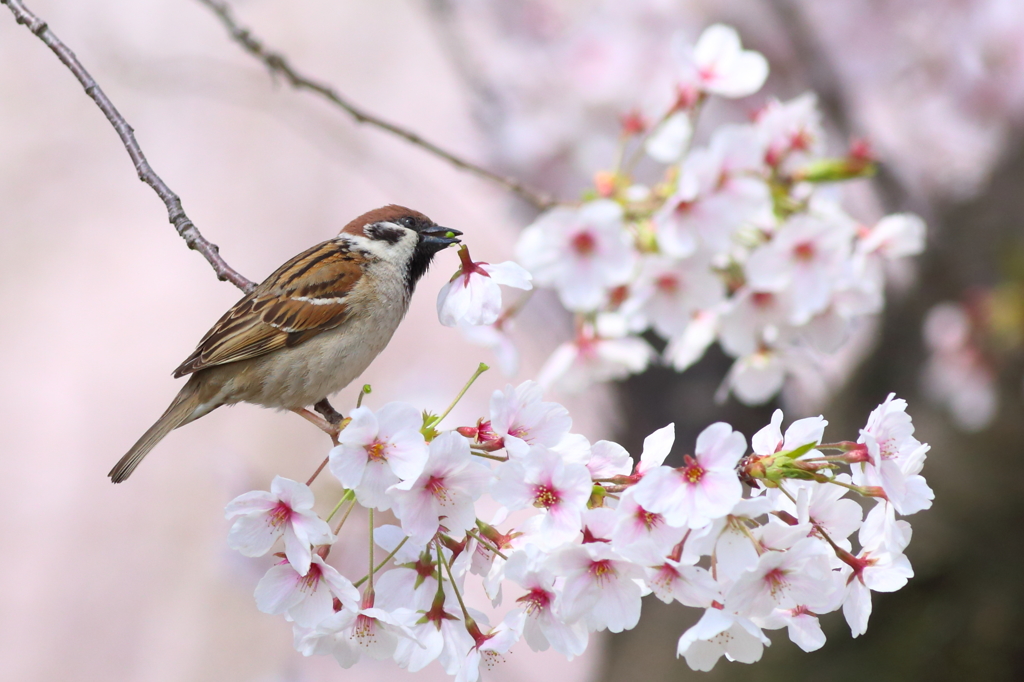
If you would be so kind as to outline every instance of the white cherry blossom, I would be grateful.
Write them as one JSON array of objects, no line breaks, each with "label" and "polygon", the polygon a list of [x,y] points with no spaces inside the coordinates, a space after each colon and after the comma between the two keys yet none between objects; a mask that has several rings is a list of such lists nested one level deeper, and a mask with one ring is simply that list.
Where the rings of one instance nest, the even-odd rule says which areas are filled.
[{"label": "white cherry blossom", "polygon": [[474,503],[486,490],[492,474],[487,467],[472,458],[468,441],[456,432],[448,432],[437,437],[429,444],[429,456],[423,471],[416,480],[410,479],[396,484],[388,489],[393,499],[394,512],[401,522],[403,529],[413,542],[426,543],[431,539],[441,523],[451,532],[459,533],[475,527],[476,516]]},{"label": "white cherry blossom", "polygon": [[517,248],[517,259],[533,276],[536,284],[554,287],[566,308],[576,311],[595,310],[603,303],[607,289],[627,282],[634,272],[636,256],[624,225],[621,205],[607,200],[597,200],[585,204],[578,209],[560,207],[548,211],[522,233]]},{"label": "white cherry blossom", "polygon": [[249,557],[262,556],[268,552],[279,537],[284,536],[285,553],[289,562],[300,575],[305,575],[310,566],[312,554],[311,546],[333,543],[334,538],[327,523],[313,511],[314,497],[310,487],[276,475],[272,482],[270,491],[253,491],[239,496],[227,505],[225,511],[227,519],[236,518],[228,535],[228,546]]},{"label": "white cherry blossom", "polygon": [[426,441],[420,431],[422,420],[419,410],[409,404],[394,402],[385,405],[375,413],[368,407],[355,408],[350,414],[351,421],[338,437],[339,445],[330,451],[330,470],[346,488],[353,489],[360,504],[382,510],[391,508],[392,498],[385,492],[389,487],[401,481],[415,480],[421,473],[428,456]]},{"label": "white cherry blossom", "polygon": [[470,325],[490,325],[498,320],[502,306],[500,285],[526,290],[532,289],[531,275],[516,263],[510,261],[496,264],[472,261],[467,247],[463,246],[459,251],[462,264],[459,270],[439,292],[437,300],[438,319],[444,326],[454,327],[462,323]]},{"label": "white cherry blossom", "polygon": [[728,660],[750,663],[760,660],[764,646],[770,645],[770,640],[762,633],[760,628],[748,619],[727,612],[717,607],[707,609],[699,621],[681,636],[677,646],[677,656],[683,656],[691,670],[710,671],[724,654]]},{"label": "white cherry blossom", "polygon": [[711,519],[726,514],[740,500],[742,488],[734,472],[735,465],[746,451],[746,441],[742,434],[736,432],[727,424],[720,422],[707,427],[698,437],[694,456],[686,456],[685,466],[675,469],[662,466],[650,470],[636,486],[635,500],[647,510],[662,514],[669,524],[682,527],[699,528],[709,523]]},{"label": "white cherry blossom", "polygon": [[313,627],[334,613],[333,602],[337,598],[346,609],[358,608],[359,595],[352,583],[315,553],[307,572],[301,575],[286,559],[270,568],[256,587],[255,594],[257,606],[263,613],[274,614],[286,613],[298,626]]},{"label": "white cherry blossom", "polygon": [[730,98],[745,97],[758,91],[766,80],[768,73],[768,63],[760,53],[743,49],[737,32],[731,27],[720,24],[715,24],[705,29],[692,49],[685,42],[677,41],[675,48],[682,65],[682,81],[694,85],[704,92]]}]

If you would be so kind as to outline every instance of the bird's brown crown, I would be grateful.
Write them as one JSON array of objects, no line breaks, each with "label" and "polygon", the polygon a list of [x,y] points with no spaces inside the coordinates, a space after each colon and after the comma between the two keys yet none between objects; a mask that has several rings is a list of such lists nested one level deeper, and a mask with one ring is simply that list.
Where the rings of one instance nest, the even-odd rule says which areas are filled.
[{"label": "bird's brown crown", "polygon": [[403,218],[414,218],[415,224],[425,226],[434,224],[430,218],[418,211],[394,204],[391,204],[371,210],[354,219],[345,226],[341,232],[350,234],[363,235],[363,230],[366,225],[382,222],[389,222],[400,224]]}]

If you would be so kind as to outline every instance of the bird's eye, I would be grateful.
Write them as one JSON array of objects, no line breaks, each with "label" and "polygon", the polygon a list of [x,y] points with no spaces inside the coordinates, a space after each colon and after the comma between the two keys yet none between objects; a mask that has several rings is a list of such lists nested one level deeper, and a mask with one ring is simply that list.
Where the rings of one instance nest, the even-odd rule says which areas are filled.
[{"label": "bird's eye", "polygon": [[411,229],[415,228],[415,219],[411,217],[405,217],[401,221],[403,225]]}]

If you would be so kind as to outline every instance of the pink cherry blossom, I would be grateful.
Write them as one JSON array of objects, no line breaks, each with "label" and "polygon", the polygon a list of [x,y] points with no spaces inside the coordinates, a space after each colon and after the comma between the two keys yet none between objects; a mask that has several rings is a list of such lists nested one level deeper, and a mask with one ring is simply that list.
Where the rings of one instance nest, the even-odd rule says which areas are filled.
[{"label": "pink cherry blossom", "polygon": [[346,609],[357,609],[360,596],[350,581],[325,562],[318,554],[314,554],[308,571],[301,575],[286,559],[270,568],[255,588],[255,596],[258,609],[264,613],[273,614],[285,613],[301,627],[314,627],[334,612],[333,603],[336,598]]},{"label": "pink cherry blossom", "polygon": [[476,516],[474,502],[486,491],[491,475],[489,468],[472,458],[468,440],[455,432],[447,432],[435,438],[429,445],[429,456],[423,471],[418,478],[401,482],[388,489],[393,501],[394,512],[401,522],[403,529],[414,543],[426,543],[432,538],[442,523],[449,531],[460,534],[465,530],[475,528]]},{"label": "pink cherry blossom", "polygon": [[746,441],[742,434],[736,432],[727,424],[720,422],[707,427],[698,437],[694,456],[686,456],[685,466],[675,469],[662,466],[650,470],[635,488],[635,500],[648,511],[662,514],[669,525],[699,529],[715,518],[728,513],[741,497],[742,488],[734,468],[746,450]]},{"label": "pink cherry blossom", "polygon": [[588,641],[588,631],[582,622],[568,623],[562,618],[560,612],[561,590],[555,588],[555,575],[538,560],[547,557],[533,545],[529,545],[511,555],[506,567],[506,576],[527,591],[516,600],[526,617],[523,633],[528,645],[535,651],[544,651],[551,647],[571,660],[584,652]]},{"label": "pink cherry blossom", "polygon": [[687,44],[677,40],[675,47],[682,66],[682,82],[692,84],[704,92],[730,98],[745,97],[758,91],[766,80],[768,73],[768,63],[760,53],[743,49],[737,32],[731,27],[720,24],[715,24],[705,29],[692,49]]},{"label": "pink cherry blossom", "polygon": [[826,639],[817,617],[804,606],[798,606],[791,609],[776,609],[769,615],[760,619],[754,619],[757,624],[766,629],[775,629],[787,627],[789,639],[806,652],[816,651],[825,645]]},{"label": "pink cherry blossom", "polygon": [[766,551],[760,555],[757,566],[741,575],[726,595],[725,605],[731,610],[749,616],[766,617],[775,609],[789,609],[821,600],[820,595],[829,592],[831,585],[831,570],[828,560],[828,547],[823,541],[816,538],[805,538],[783,551]]},{"label": "pink cherry blossom", "polygon": [[559,346],[542,367],[537,380],[544,387],[554,386],[567,393],[578,393],[594,383],[623,379],[631,374],[642,372],[654,358],[654,350],[647,342],[636,336],[627,336],[612,338],[598,336],[594,330],[585,325],[579,331],[575,340]]},{"label": "pink cherry blossom", "polygon": [[510,384],[502,391],[494,391],[490,401],[490,428],[496,436],[502,438],[505,447],[511,456],[524,456],[532,445],[539,445],[551,448],[559,444],[571,428],[572,420],[565,408],[558,403],[542,401],[543,388],[538,382],[528,381],[514,387]]},{"label": "pink cherry blossom", "polygon": [[533,276],[538,285],[555,287],[565,308],[575,311],[588,311],[596,309],[603,303],[607,289],[626,283],[632,276],[636,260],[636,255],[624,225],[621,205],[609,200],[596,200],[576,209],[561,207],[550,210],[524,230],[517,246],[517,259]]},{"label": "pink cherry blossom", "polygon": [[385,660],[393,656],[401,639],[412,637],[411,627],[420,616],[409,609],[399,609],[392,612],[373,607],[354,610],[346,609],[336,612],[319,622],[314,628],[297,634],[296,648],[306,656],[332,654],[342,668],[350,668],[364,655],[375,660]]},{"label": "pink cherry blossom", "polygon": [[279,537],[284,536],[285,553],[289,562],[300,575],[305,575],[310,566],[312,553],[311,546],[333,543],[334,538],[327,523],[313,511],[314,497],[308,486],[278,476],[273,479],[270,492],[254,491],[238,496],[227,505],[225,512],[228,519],[237,517],[228,534],[228,546],[250,557],[262,556],[268,552]]},{"label": "pink cherry blossom", "polygon": [[913,437],[914,429],[911,418],[906,412],[907,402],[890,393],[885,401],[872,411],[858,441],[865,446],[870,460],[853,468],[853,480],[857,485],[878,486],[883,489],[887,498],[900,514],[911,514],[930,507],[934,494],[920,474],[929,446],[921,443]]},{"label": "pink cherry blossom", "polygon": [[710,260],[706,255],[697,254],[684,260],[677,260],[662,256],[650,256],[643,259],[635,284],[630,289],[630,298],[623,304],[622,311],[629,320],[630,328],[642,331],[651,326],[661,335],[668,338],[683,332],[695,311],[714,307],[723,301],[725,292],[722,280],[711,271]]},{"label": "pink cherry blossom", "polygon": [[714,134],[708,147],[697,149],[690,153],[682,167],[678,190],[655,215],[654,219],[659,247],[670,256],[683,258],[693,255],[702,246],[714,253],[726,251],[732,246],[735,233],[744,225],[752,224],[761,227],[769,227],[775,224],[770,191],[763,178],[764,163],[755,131],[749,126],[726,125],[719,128]]},{"label": "pink cherry blossom", "polygon": [[750,663],[760,660],[764,646],[770,645],[770,640],[762,633],[760,628],[747,619],[725,611],[720,608],[713,607],[707,609],[699,621],[680,637],[677,647],[677,656],[684,656],[688,665],[692,670],[710,671],[724,654],[728,660]]},{"label": "pink cherry blossom", "polygon": [[512,510],[522,509],[534,506],[544,511],[535,529],[535,541],[550,547],[574,538],[581,531],[582,513],[590,497],[593,485],[588,471],[584,465],[565,463],[557,453],[542,447],[535,446],[523,460],[509,461],[498,466],[491,493],[497,501]]},{"label": "pink cherry blossom", "polygon": [[375,413],[368,407],[355,408],[350,414],[351,421],[338,437],[339,445],[330,451],[330,470],[346,488],[353,489],[360,504],[382,510],[390,509],[392,500],[385,490],[400,481],[414,480],[421,474],[428,455],[426,442],[420,431],[422,420],[419,410],[409,404],[395,402],[385,405]]},{"label": "pink cherry blossom", "polygon": [[470,325],[488,325],[497,321],[502,309],[500,285],[526,290],[532,289],[530,273],[512,261],[495,264],[472,261],[467,247],[463,246],[459,251],[462,264],[459,270],[439,292],[437,300],[438,317],[441,324],[451,327],[464,323]]},{"label": "pink cherry blossom", "polygon": [[635,580],[643,578],[643,570],[638,566],[625,560],[605,542],[594,542],[581,545],[566,545],[551,556],[548,565],[554,573],[565,578],[561,606],[563,618],[569,623],[583,619],[590,631],[608,630],[612,632],[620,632],[634,627],[638,621],[641,609],[641,591]]},{"label": "pink cherry blossom", "polygon": [[822,153],[824,144],[824,133],[817,104],[817,97],[812,93],[806,93],[785,103],[772,99],[757,115],[755,126],[764,155],[766,164],[785,174],[791,174]]},{"label": "pink cherry blossom", "polygon": [[668,604],[678,601],[686,606],[708,608],[714,602],[722,599],[719,585],[707,570],[698,566],[684,564],[670,558],[665,558],[661,563],[646,568],[646,581],[657,598]]}]

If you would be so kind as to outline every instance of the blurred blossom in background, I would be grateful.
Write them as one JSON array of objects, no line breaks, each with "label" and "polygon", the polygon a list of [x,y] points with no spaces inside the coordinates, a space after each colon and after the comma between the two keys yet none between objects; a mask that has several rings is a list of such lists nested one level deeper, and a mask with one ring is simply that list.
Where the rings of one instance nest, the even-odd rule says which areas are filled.
[{"label": "blurred blossom in background", "polygon": [[[766,86],[754,97],[710,102],[693,134],[700,147],[722,122],[746,123],[772,96],[786,102],[813,90],[823,114],[824,148],[842,156],[852,139],[865,138],[882,164],[877,178],[843,184],[839,198],[865,225],[891,213],[916,212],[928,223],[928,245],[921,258],[891,264],[887,307],[814,373],[787,384],[781,402],[794,417],[826,412],[835,432],[852,432],[890,390],[910,400],[921,440],[932,443],[928,473],[937,504],[917,525],[909,555],[918,575],[902,592],[876,598],[871,630],[861,639],[837,636],[812,655],[780,642],[754,667],[722,663],[710,674],[694,673],[673,656],[675,640],[693,615],[647,598],[638,629],[599,640],[571,664],[555,653],[517,653],[489,679],[633,680],[640,665],[645,679],[1011,680],[1024,678],[1024,558],[1017,547],[1022,506],[1015,469],[1021,452],[1024,321],[1024,144],[1024,4],[1014,0],[872,2],[632,0],[388,0],[372,3],[237,1],[239,19],[299,66],[371,109],[444,145],[566,199],[578,198],[612,162],[624,116],[655,116],[672,103],[677,39],[692,44],[708,24],[727,22],[772,65]],[[392,679],[393,667],[366,663],[350,671],[292,651],[288,624],[252,609],[252,592],[263,570],[227,551],[223,505],[243,491],[266,488],[274,474],[302,479],[325,455],[325,438],[294,417],[242,405],[171,434],[136,478],[114,489],[104,473],[163,408],[177,386],[168,374],[237,295],[169,229],[162,206],[136,176],[112,130],[67,71],[3,9],[0,13],[0,75],[0,274],[10,294],[0,364],[7,505],[17,513],[0,533],[0,678],[14,680],[301,680]],[[512,258],[518,234],[537,214],[502,191],[380,132],[354,125],[320,102],[275,82],[228,38],[212,13],[193,0],[134,3],[33,0],[30,5],[78,55],[131,123],[149,159],[232,266],[255,281],[368,208],[395,201],[472,235],[473,257],[495,264]],[[715,349],[682,375],[664,366],[564,401],[589,440],[614,437],[636,455],[644,436],[673,420],[684,444],[712,421],[725,420],[749,436],[767,421],[773,407],[712,401],[732,361]],[[458,263],[453,252],[442,254],[391,344],[365,375],[376,406],[398,399],[442,409],[487,352],[436,321],[434,296]],[[520,379],[535,377],[548,356],[575,331],[551,292],[537,294],[515,322]],[[492,370],[479,381],[452,417],[467,425],[505,377]],[[637,178],[653,182],[659,169],[641,160]],[[347,412],[359,387],[351,386],[334,403]],[[835,616],[822,621],[827,636],[846,627]],[[429,668],[420,679],[448,679]]]}]

